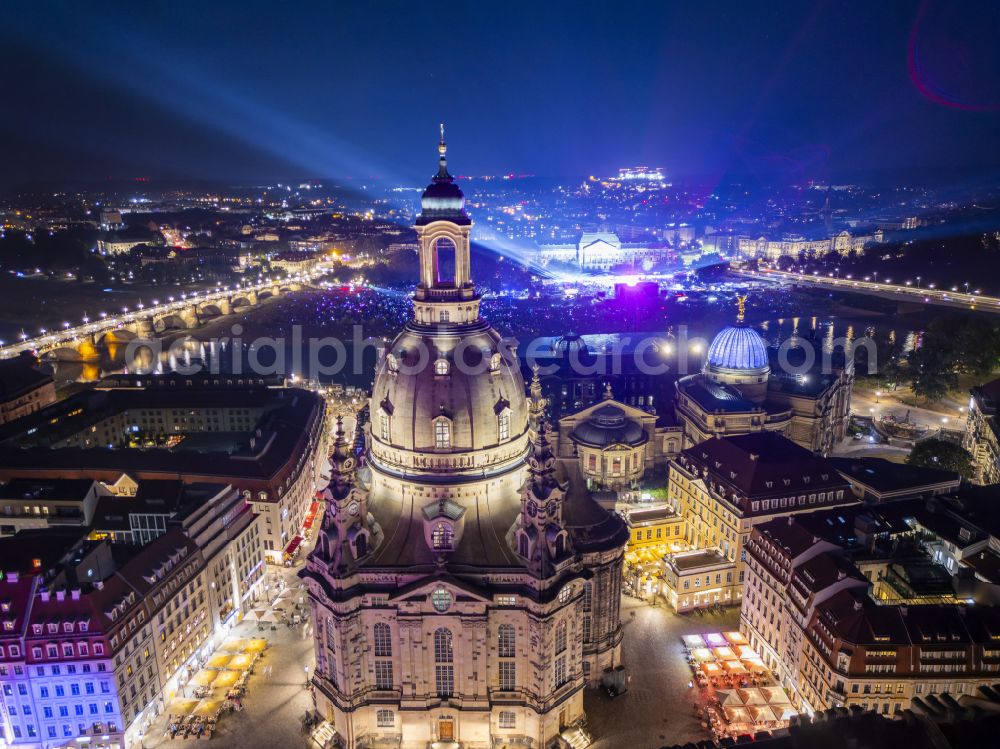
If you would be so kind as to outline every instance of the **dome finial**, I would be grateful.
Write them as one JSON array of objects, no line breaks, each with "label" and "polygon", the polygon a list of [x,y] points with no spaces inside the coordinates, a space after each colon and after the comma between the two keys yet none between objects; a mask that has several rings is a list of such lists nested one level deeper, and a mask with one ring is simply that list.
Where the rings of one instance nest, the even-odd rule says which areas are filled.
[{"label": "dome finial", "polygon": [[741,295],[737,295],[736,299],[738,308],[737,322],[740,323],[744,322],[745,314],[745,307],[748,296],[748,294],[743,294]]},{"label": "dome finial", "polygon": [[446,154],[447,148],[445,140],[444,127],[444,123],[440,123],[440,139],[438,148],[439,154],[439,168],[438,179],[451,179],[447,169]]}]

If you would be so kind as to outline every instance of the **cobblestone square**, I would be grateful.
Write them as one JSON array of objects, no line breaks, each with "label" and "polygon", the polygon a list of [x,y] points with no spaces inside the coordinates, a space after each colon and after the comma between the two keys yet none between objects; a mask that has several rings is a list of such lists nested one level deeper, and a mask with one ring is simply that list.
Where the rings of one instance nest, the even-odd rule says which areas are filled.
[{"label": "cobblestone square", "polygon": [[627,596],[622,600],[622,619],[624,627],[623,657],[630,675],[629,692],[612,699],[604,691],[588,690],[585,696],[588,730],[594,739],[593,749],[656,749],[661,746],[701,741],[710,738],[695,713],[695,706],[700,690],[688,688],[691,675],[681,637],[685,634],[738,630],[739,607],[729,607],[720,614],[694,612],[678,616],[665,605],[652,606]]}]

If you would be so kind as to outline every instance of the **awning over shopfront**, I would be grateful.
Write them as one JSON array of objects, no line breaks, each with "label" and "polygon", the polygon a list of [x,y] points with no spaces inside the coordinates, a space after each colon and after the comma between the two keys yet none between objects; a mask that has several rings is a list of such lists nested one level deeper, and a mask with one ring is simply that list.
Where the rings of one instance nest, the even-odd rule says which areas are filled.
[{"label": "awning over shopfront", "polygon": [[303,540],[303,536],[296,535],[290,542],[286,548],[284,552],[285,555],[290,557],[293,556]]}]

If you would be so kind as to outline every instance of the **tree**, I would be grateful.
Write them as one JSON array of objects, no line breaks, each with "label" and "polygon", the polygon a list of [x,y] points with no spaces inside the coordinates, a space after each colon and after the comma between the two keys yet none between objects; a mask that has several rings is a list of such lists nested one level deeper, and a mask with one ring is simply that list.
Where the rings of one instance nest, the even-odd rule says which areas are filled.
[{"label": "tree", "polygon": [[925,345],[909,354],[908,360],[910,377],[910,385],[915,395],[933,401],[939,400],[958,385],[958,377],[954,367],[954,359],[949,352]]},{"label": "tree", "polygon": [[974,469],[972,455],[959,445],[950,441],[939,439],[927,439],[915,445],[906,459],[907,464],[915,466],[941,469],[958,473],[964,478],[969,478],[973,475]]}]

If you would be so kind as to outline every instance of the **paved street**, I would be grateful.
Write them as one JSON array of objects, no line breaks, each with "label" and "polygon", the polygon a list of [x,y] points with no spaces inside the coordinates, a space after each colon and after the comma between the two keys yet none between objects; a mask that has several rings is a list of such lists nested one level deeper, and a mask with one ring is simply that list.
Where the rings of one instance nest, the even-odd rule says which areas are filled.
[{"label": "paved street", "polygon": [[662,746],[704,740],[708,738],[693,710],[698,691],[687,688],[691,677],[681,636],[685,634],[738,630],[739,607],[726,608],[722,615],[693,613],[679,616],[664,605],[654,607],[626,596],[622,604],[622,615],[625,626],[623,657],[631,678],[628,692],[612,700],[602,691],[590,690],[585,694],[588,728],[594,739],[593,749],[655,749]]},{"label": "paved street", "polygon": [[[588,728],[595,740],[593,749],[654,749],[666,743],[683,743],[708,738],[693,710],[697,691],[688,688],[690,674],[681,637],[686,634],[738,629],[739,608],[726,609],[722,615],[695,613],[679,616],[663,605],[654,607],[630,597],[623,597],[622,614],[625,625],[624,659],[632,679],[627,693],[612,700],[601,690],[588,690],[585,695]],[[311,696],[304,687],[306,666],[313,667],[311,625],[259,631],[256,623],[244,623],[231,630],[230,637],[265,637],[271,643],[250,682],[242,712],[222,714],[212,739],[196,741],[209,749],[251,749],[281,747],[307,747],[310,743],[301,719],[312,706]],[[171,740],[164,733],[167,716],[161,715],[144,739],[145,749],[179,749],[192,745],[182,737]],[[278,572],[291,582],[298,567]]]},{"label": "paved street", "polygon": [[[212,749],[263,749],[304,747],[311,743],[303,727],[302,718],[312,707],[311,695],[304,687],[306,676],[304,667],[309,666],[311,672],[314,662],[311,624],[291,628],[281,623],[273,632],[268,625],[260,632],[256,623],[244,623],[232,628],[227,637],[265,637],[270,644],[250,681],[243,703],[244,711],[224,713],[219,718],[216,731],[210,740],[195,740],[194,744]],[[172,740],[164,732],[167,716],[161,714],[144,739],[145,749],[178,749],[191,746],[191,741],[179,737]],[[274,571],[290,583],[297,583],[295,576],[301,565]]]}]

